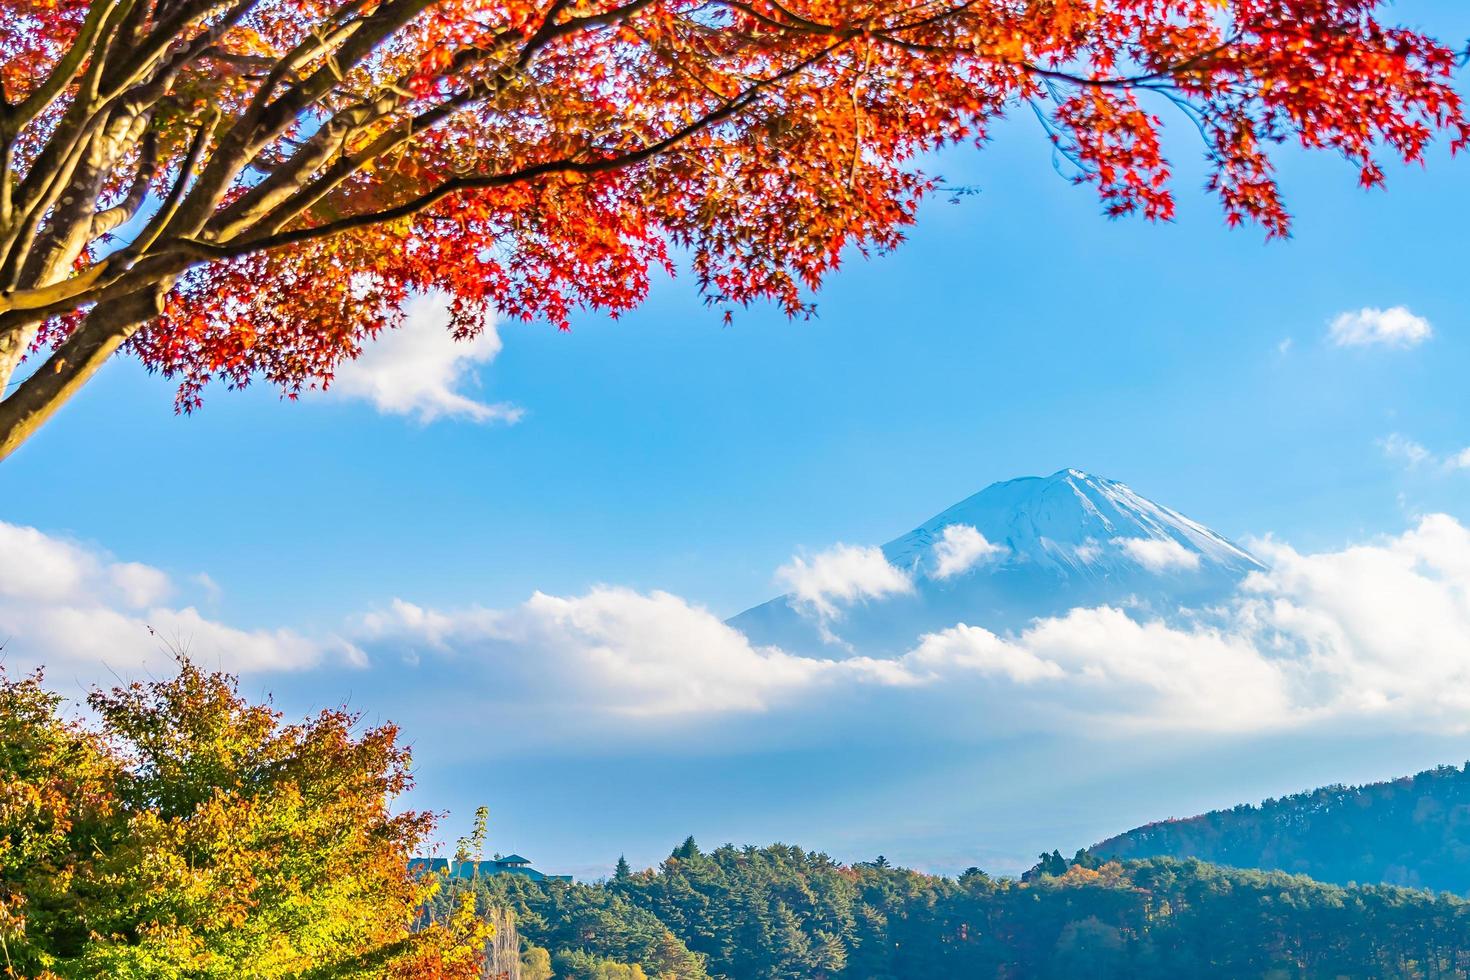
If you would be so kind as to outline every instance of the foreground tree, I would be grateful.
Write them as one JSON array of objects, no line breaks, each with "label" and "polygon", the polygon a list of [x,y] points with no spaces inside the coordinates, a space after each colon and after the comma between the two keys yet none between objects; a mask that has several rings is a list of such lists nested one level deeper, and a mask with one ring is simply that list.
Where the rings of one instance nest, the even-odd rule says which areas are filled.
[{"label": "foreground tree", "polygon": [[[237,387],[261,376],[291,393],[330,380],[334,366],[395,320],[410,291],[447,293],[458,337],[481,330],[488,310],[565,325],[572,308],[631,309],[675,249],[687,253],[705,297],[723,307],[771,299],[795,316],[846,248],[892,248],[935,181],[916,168],[918,156],[944,144],[983,140],[992,119],[1028,101],[1080,180],[1095,184],[1109,213],[1168,218],[1173,208],[1153,104],[1173,102],[1200,133],[1228,221],[1256,220],[1275,236],[1289,227],[1266,151],[1288,139],[1346,156],[1369,186],[1383,179],[1374,149],[1417,161],[1438,129],[1467,139],[1460,103],[1448,84],[1453,52],[1430,37],[1379,23],[1377,0],[117,0],[0,0],[0,388],[0,457],[7,456],[122,347],[179,382],[179,408],[191,410],[212,377]],[[17,382],[16,367],[29,352],[45,362]]]},{"label": "foreground tree", "polygon": [[411,928],[435,885],[408,872],[407,859],[428,834],[432,820],[424,813],[391,813],[389,803],[408,784],[408,759],[390,726],[358,732],[355,716],[327,711],[300,725],[282,725],[276,711],[241,700],[231,680],[184,663],[175,679],[95,694],[88,700],[100,723],[94,731],[64,718],[62,699],[46,691],[38,677],[0,680],[0,973],[11,978],[221,978],[476,977],[486,930],[469,901],[422,930]]}]

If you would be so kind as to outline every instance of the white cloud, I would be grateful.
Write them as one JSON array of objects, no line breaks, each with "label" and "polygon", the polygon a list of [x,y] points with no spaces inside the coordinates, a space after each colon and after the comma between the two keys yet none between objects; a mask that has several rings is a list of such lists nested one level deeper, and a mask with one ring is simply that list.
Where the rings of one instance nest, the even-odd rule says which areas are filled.
[{"label": "white cloud", "polygon": [[665,592],[642,593],[625,588],[599,587],[581,596],[568,598],[536,593],[520,607],[502,611],[477,608],[445,614],[399,600],[388,610],[362,618],[360,642],[374,648],[436,651],[468,669],[494,678],[495,686],[554,711],[649,717],[759,711],[831,675],[881,672],[884,667],[793,656],[774,648],[757,647],[705,609]]},{"label": "white cloud", "polygon": [[1039,661],[1056,665],[1061,675],[1049,705],[1056,720],[1079,715],[1126,729],[1215,730],[1253,730],[1291,724],[1297,712],[1281,667],[1259,653],[1249,637],[1209,627],[1177,628],[1156,620],[1141,622],[1117,607],[1075,609],[1063,616],[1040,620],[1021,634],[1016,643]]},{"label": "white cloud", "polygon": [[176,588],[167,573],[146,564],[116,561],[104,552],[26,527],[0,521],[0,638],[12,663],[64,667],[102,681],[110,670],[129,671],[165,663],[171,646],[183,647],[205,664],[235,671],[292,670],[312,666],[331,655],[354,661],[361,653],[338,639],[313,640],[287,629],[242,630],[205,618],[192,606],[174,607],[163,604]]},{"label": "white cloud", "polygon": [[[990,730],[1240,732],[1372,724],[1386,730],[1470,731],[1470,528],[1437,514],[1403,534],[1335,552],[1303,554],[1270,539],[1257,545],[1270,568],[1250,575],[1230,602],[1164,620],[1142,608],[1080,607],[1004,635],[966,622],[916,638],[905,651],[889,656],[812,657],[758,645],[695,603],[669,593],[600,586],[575,597],[537,593],[518,607],[445,611],[401,601],[358,619],[346,633],[380,665],[400,661],[476,698],[489,711],[516,714],[518,729],[595,737],[644,720],[678,720],[685,725],[713,725],[720,717],[782,712],[784,719],[799,719],[891,698],[894,723],[920,725],[941,717]],[[788,565],[782,575],[812,603],[837,611],[841,602],[913,588],[873,550],[840,546]]]},{"label": "white cloud", "polygon": [[398,601],[389,610],[364,617],[354,638],[383,663],[387,652],[432,653],[451,667],[456,687],[470,687],[542,718],[528,723],[564,731],[569,724],[617,724],[616,718],[711,721],[720,715],[762,713],[783,708],[809,713],[865,689],[927,691],[932,696],[961,691],[982,724],[992,708],[1026,702],[1026,724],[1055,730],[1085,724],[1099,730],[1250,731],[1292,723],[1305,713],[1291,702],[1285,671],[1257,653],[1249,638],[1212,629],[1176,629],[1159,622],[1138,622],[1118,608],[1081,609],[1036,623],[1015,637],[964,624],[919,638],[912,650],[893,658],[853,657],[829,659],[793,655],[772,647],[758,647],[703,608],[667,593],[600,587],[576,598],[537,594],[519,607],[503,611],[477,608],[445,613]]},{"label": "white cloud", "polygon": [[1433,336],[1433,330],[1428,320],[1414,314],[1404,306],[1389,309],[1365,308],[1355,312],[1343,312],[1330,322],[1328,336],[1333,344],[1340,347],[1373,345],[1400,348],[1409,348],[1419,345]]},{"label": "white cloud", "polygon": [[405,322],[396,329],[386,331],[365,345],[360,357],[340,365],[328,390],[340,397],[366,400],[384,414],[412,415],[425,424],[440,418],[462,418],[477,422],[518,422],[524,410],[511,404],[480,401],[465,391],[479,383],[475,368],[493,361],[503,347],[492,320],[477,337],[457,342],[448,328],[448,312],[443,298],[427,296],[411,299],[405,307]]},{"label": "white cloud", "polygon": [[888,563],[880,548],[838,544],[807,559],[798,555],[777,570],[776,579],[784,589],[795,597],[799,604],[813,611],[824,620],[840,616],[840,606],[863,600],[912,592],[912,582],[906,574]]},{"label": "white cloud", "polygon": [[72,594],[80,588],[84,580],[96,571],[96,560],[84,549],[65,541],[51,538],[34,528],[0,522],[0,595],[23,600],[53,600]]},{"label": "white cloud", "polygon": [[[245,671],[288,670],[332,662],[362,662],[370,650],[386,684],[405,685],[388,667],[422,671],[532,732],[613,732],[642,718],[708,726],[720,717],[782,712],[788,720],[892,698],[892,723],[920,725],[939,717],[969,725],[1045,730],[1255,732],[1308,726],[1470,732],[1470,530],[1451,517],[1432,514],[1404,533],[1333,552],[1307,554],[1270,539],[1256,545],[1268,568],[1250,575],[1233,599],[1216,609],[1185,611],[1167,621],[1145,611],[1107,606],[1074,609],[1005,634],[962,622],[917,638],[892,656],[814,657],[757,645],[707,610],[673,594],[601,586],[576,597],[536,593],[517,607],[444,610],[402,601],[353,619],[338,637],[315,638],[290,629],[241,629],[210,619],[191,606],[163,605],[178,586],[164,572],[34,530],[0,522],[0,636],[10,638],[6,656],[81,671],[86,665],[124,671],[164,665],[164,641],[180,642],[204,663]],[[914,587],[875,550],[840,546],[787,565],[782,574],[810,605],[838,612],[842,604]]]},{"label": "white cloud", "polygon": [[167,575],[158,569],[136,562],[115,563],[108,568],[108,576],[111,582],[120,592],[128,606],[140,608],[160,603],[172,592],[172,585]]},{"label": "white cloud", "polygon": [[940,539],[933,547],[935,561],[934,577],[941,579],[946,579],[966,572],[985,559],[997,556],[1007,551],[1004,547],[989,542],[979,530],[970,525],[950,524],[943,529]]},{"label": "white cloud", "polygon": [[1394,433],[1378,441],[1380,446],[1388,458],[1402,461],[1412,468],[1433,460],[1433,454],[1421,444],[1398,433]]},{"label": "white cloud", "polygon": [[1178,569],[1197,569],[1200,565],[1200,554],[1188,549],[1173,539],[1135,538],[1114,538],[1114,543],[1118,544],[1133,559],[1150,571],[1157,573]]},{"label": "white cloud", "polygon": [[1074,553],[1078,559],[1085,563],[1090,563],[1095,561],[1102,555],[1102,547],[1095,541],[1090,539],[1074,548]]},{"label": "white cloud", "polygon": [[222,590],[212,577],[203,571],[192,576],[192,581],[201,588],[209,604],[217,603],[222,595]]},{"label": "white cloud", "polygon": [[961,623],[943,631],[923,636],[917,647],[903,658],[904,665],[920,675],[932,680],[956,668],[976,671],[982,674],[1001,676],[1023,683],[1045,678],[1062,676],[1063,670],[1057,663],[1042,658],[1023,646],[1004,640],[988,630]]},{"label": "white cloud", "polygon": [[1398,433],[1393,433],[1379,441],[1379,445],[1387,458],[1399,461],[1411,469],[1428,466],[1446,471],[1454,471],[1470,469],[1470,447],[1441,455],[1432,451],[1423,445]]},{"label": "white cloud", "polygon": [[1004,637],[963,625],[925,637],[899,662],[923,682],[953,690],[968,675],[1011,682],[1013,690],[994,696],[1008,702],[1025,695],[1034,724],[1063,728],[1079,721],[1121,729],[1259,731],[1307,725],[1361,725],[1369,721],[1392,729],[1463,733],[1470,730],[1470,530],[1446,515],[1431,515],[1403,535],[1334,552],[1305,555],[1269,539],[1257,546],[1270,569],[1250,574],[1236,599],[1223,610],[1199,611],[1172,623],[1138,619],[1116,607],[1083,608],[1037,621],[1017,635]]},{"label": "white cloud", "polygon": [[1270,543],[1263,549],[1271,570],[1251,575],[1246,584],[1247,599],[1237,615],[1242,629],[1253,629],[1265,650],[1273,644],[1290,652],[1302,672],[1304,693],[1333,711],[1385,715],[1410,726],[1464,731],[1470,728],[1470,530],[1443,514],[1424,517],[1415,528],[1401,536],[1332,553],[1304,555],[1285,545]]}]

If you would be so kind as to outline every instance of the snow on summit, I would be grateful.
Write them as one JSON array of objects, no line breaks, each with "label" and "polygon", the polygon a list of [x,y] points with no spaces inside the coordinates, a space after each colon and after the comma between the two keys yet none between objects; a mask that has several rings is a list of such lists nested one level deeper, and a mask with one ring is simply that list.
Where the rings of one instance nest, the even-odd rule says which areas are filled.
[{"label": "snow on summit", "polygon": [[[1124,484],[1066,468],[1048,477],[1026,477],[993,484],[884,546],[883,551],[892,565],[926,574],[934,568],[934,549],[950,527],[971,527],[993,546],[1005,549],[1004,563],[1030,564],[1066,575],[1100,576],[1141,567],[1155,571],[1205,566],[1243,573],[1263,567],[1253,556],[1203,525],[1142,496]],[[1148,555],[1193,555],[1174,563]]]}]

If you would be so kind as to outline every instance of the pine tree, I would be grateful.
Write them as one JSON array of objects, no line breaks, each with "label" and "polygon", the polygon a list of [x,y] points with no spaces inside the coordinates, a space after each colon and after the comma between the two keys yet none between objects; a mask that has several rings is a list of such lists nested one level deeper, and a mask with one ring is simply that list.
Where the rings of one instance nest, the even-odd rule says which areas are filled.
[{"label": "pine tree", "polygon": [[1065,874],[1068,868],[1068,862],[1060,855],[1059,851],[1054,849],[1050,854],[1042,853],[1039,857],[1039,864],[1036,870],[1043,876],[1060,876]]},{"label": "pine tree", "polygon": [[800,918],[783,902],[778,902],[775,910],[774,931],[775,953],[781,976],[809,976],[813,958],[812,942],[803,929]]},{"label": "pine tree", "polygon": [[625,881],[631,877],[631,869],[625,857],[621,855],[620,856],[615,867],[614,876],[614,880],[620,882]]},{"label": "pine tree", "polygon": [[829,977],[838,975],[845,969],[847,962],[847,948],[840,936],[820,929],[815,935],[816,947],[814,954],[814,966],[820,976]]}]

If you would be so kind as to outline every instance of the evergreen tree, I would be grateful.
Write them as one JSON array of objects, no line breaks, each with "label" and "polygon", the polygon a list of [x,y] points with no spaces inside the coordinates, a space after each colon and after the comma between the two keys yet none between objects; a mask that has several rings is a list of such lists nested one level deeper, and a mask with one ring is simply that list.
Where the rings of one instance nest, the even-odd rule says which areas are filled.
[{"label": "evergreen tree", "polygon": [[1100,867],[1103,863],[1102,859],[1085,849],[1078,849],[1074,855],[1070,862],[1070,866],[1080,866],[1089,869],[1094,870]]},{"label": "evergreen tree", "polygon": [[794,978],[809,976],[813,958],[812,940],[805,932],[798,917],[784,902],[778,902],[775,911],[774,931],[776,966],[775,975]]},{"label": "evergreen tree", "polygon": [[813,959],[816,975],[820,977],[835,977],[841,974],[847,963],[847,949],[840,936],[831,932],[819,931],[815,935],[816,946]]},{"label": "evergreen tree", "polygon": [[691,834],[672,852],[671,856],[681,860],[686,860],[701,856],[701,852],[694,838]]},{"label": "evergreen tree", "polygon": [[1060,876],[1065,874],[1068,868],[1068,863],[1060,854],[1057,849],[1050,853],[1042,853],[1039,857],[1039,864],[1036,870],[1040,875],[1049,876]]},{"label": "evergreen tree", "polygon": [[631,869],[625,857],[620,855],[615,868],[614,875],[614,880],[619,882],[626,881],[631,875]]}]

